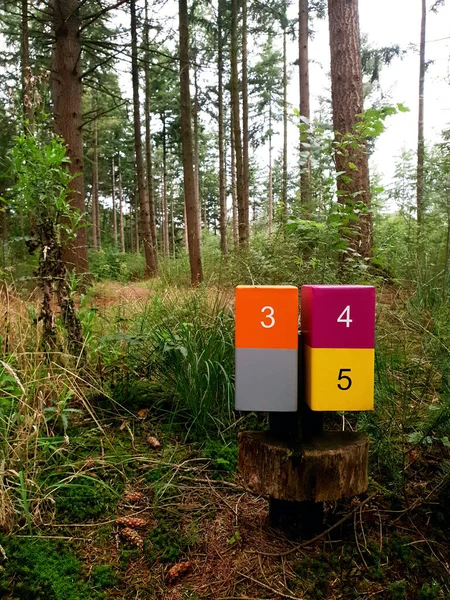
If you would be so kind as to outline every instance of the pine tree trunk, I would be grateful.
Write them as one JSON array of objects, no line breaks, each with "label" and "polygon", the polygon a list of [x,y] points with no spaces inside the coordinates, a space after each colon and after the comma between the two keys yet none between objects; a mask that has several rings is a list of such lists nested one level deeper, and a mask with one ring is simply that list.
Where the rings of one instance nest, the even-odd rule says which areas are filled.
[{"label": "pine tree trunk", "polygon": [[311,162],[309,146],[310,112],[309,70],[308,41],[308,0],[299,0],[299,75],[300,97],[300,114],[307,122],[301,121],[300,148],[303,157],[302,162],[302,170],[300,178],[301,194],[301,203],[304,211],[308,214],[311,209]]},{"label": "pine tree trunk", "polygon": [[248,229],[246,225],[248,221],[248,205],[246,212],[245,203],[244,182],[243,157],[240,118],[240,103],[239,90],[238,67],[238,0],[232,0],[231,9],[231,55],[230,59],[231,65],[231,99],[233,118],[233,131],[236,183],[236,188],[238,228],[239,247],[244,247],[248,239]]},{"label": "pine tree trunk", "polygon": [[152,150],[151,139],[151,100],[150,96],[151,92],[150,85],[150,58],[149,35],[148,0],[145,0],[145,13],[144,34],[145,56],[145,122],[146,136],[145,145],[146,151],[147,185],[151,236],[155,266],[155,271],[158,271],[158,247],[156,225],[155,207],[153,177]]},{"label": "pine tree trunk", "polygon": [[163,172],[162,185],[163,183],[162,192],[162,215],[163,225],[162,229],[163,237],[163,247],[164,255],[167,259],[170,253],[169,246],[169,237],[168,216],[167,193],[167,151],[166,132],[166,128],[165,117],[163,120]]},{"label": "pine tree trunk", "polygon": [[230,164],[231,172],[231,185],[232,207],[232,220],[233,242],[234,249],[237,250],[239,246],[238,216],[237,188],[236,173],[235,148],[234,141],[234,126],[233,109],[231,112],[230,142],[231,166]]},{"label": "pine tree trunk", "polygon": [[[76,177],[71,183],[70,203],[72,207],[83,214],[85,210],[83,172],[82,110],[82,92],[80,63],[81,47],[80,20],[78,10],[78,0],[52,0],[52,21],[54,39],[52,51],[51,88],[55,132],[64,139],[70,161],[68,168],[70,173]],[[88,264],[86,234],[86,228],[83,227],[77,230],[75,238],[68,247],[63,249],[63,259],[67,269],[74,269],[80,274],[88,272]]]},{"label": "pine tree trunk", "polygon": [[419,92],[418,123],[417,167],[417,186],[416,190],[417,216],[418,231],[420,240],[423,221],[424,205],[424,156],[425,152],[424,137],[424,102],[425,66],[426,9],[426,0],[422,0],[421,34],[420,45]]},{"label": "pine tree trunk", "polygon": [[288,165],[288,122],[287,99],[287,16],[287,8],[285,3],[283,19],[283,102],[283,148],[282,171],[282,184],[281,199],[283,207],[282,210],[282,217],[284,224],[287,220],[288,211],[287,198]]},{"label": "pine tree trunk", "polygon": [[117,222],[116,199],[116,192],[115,173],[115,169],[114,158],[112,158],[112,200],[113,222],[113,239],[115,248],[117,248],[118,237],[117,234]]},{"label": "pine tree trunk", "polygon": [[152,238],[152,233],[150,217],[150,210],[144,170],[141,135],[140,109],[139,94],[139,77],[137,43],[136,0],[130,0],[131,28],[131,43],[133,102],[133,108],[134,136],[136,169],[138,193],[140,209],[141,231],[146,263],[145,274],[148,277],[154,277],[157,272],[156,256]]},{"label": "pine tree trunk", "polygon": [[268,230],[269,236],[272,232],[273,220],[273,196],[272,173],[272,135],[271,131],[272,123],[272,109],[269,105],[269,159],[268,190]]},{"label": "pine tree trunk", "polygon": [[198,204],[196,200],[193,158],[193,144],[191,122],[191,109],[189,75],[189,34],[187,0],[179,0],[179,46],[180,68],[180,94],[181,116],[181,134],[184,182],[184,190],[189,254],[192,285],[198,285],[203,279],[199,230],[199,223]]},{"label": "pine tree trunk", "polygon": [[226,255],[228,251],[227,246],[227,218],[226,195],[226,175],[224,145],[224,117],[223,94],[223,71],[224,67],[223,50],[224,41],[222,27],[224,6],[223,5],[223,0],[219,0],[217,21],[218,33],[218,135],[219,157],[219,217],[220,239],[220,246],[222,254]]},{"label": "pine tree trunk", "polygon": [[93,231],[93,247],[97,250],[101,248],[100,212],[99,199],[99,185],[98,162],[98,128],[97,117],[94,120],[94,136],[93,159],[92,182],[92,213],[93,221],[92,225]]},{"label": "pine tree trunk", "polygon": [[194,70],[194,104],[192,114],[193,125],[194,155],[194,179],[196,199],[198,210],[199,235],[201,240],[201,229],[207,225],[204,220],[202,224],[202,205],[200,193],[199,166],[199,153],[198,112],[199,108],[198,103],[198,92],[197,69],[196,67]]},{"label": "pine tree trunk", "polygon": [[248,110],[248,87],[247,32],[247,0],[242,0],[242,134],[243,146],[242,155],[243,159],[242,168],[243,183],[242,214],[243,221],[239,231],[240,239],[240,244],[243,248],[248,246],[250,233],[249,224],[249,132],[248,121],[249,117]]},{"label": "pine tree trunk", "polygon": [[125,234],[124,227],[123,204],[123,195],[122,176],[120,159],[120,155],[119,153],[118,164],[118,184],[119,206],[119,227],[120,243],[121,253],[125,255]]},{"label": "pine tree trunk", "polygon": [[[370,193],[367,149],[365,139],[359,139],[356,147],[346,150],[339,146],[345,134],[355,134],[354,128],[363,109],[362,71],[361,66],[358,0],[328,0],[331,64],[333,124],[337,146],[335,153],[336,172],[341,173],[336,180],[339,193],[339,202],[344,203],[350,216],[360,213],[354,213],[355,202],[367,211],[360,215],[358,221],[343,219],[346,230],[350,225],[354,232],[348,236],[349,247],[363,258],[371,257],[372,235],[370,208]],[[350,168],[351,162],[356,168]]]},{"label": "pine tree trunk", "polygon": [[21,24],[22,28],[21,35],[21,63],[22,95],[23,113],[27,123],[26,127],[30,134],[34,135],[34,111],[33,88],[31,80],[31,73],[29,51],[29,35],[28,12],[28,0],[22,0],[22,5]]}]

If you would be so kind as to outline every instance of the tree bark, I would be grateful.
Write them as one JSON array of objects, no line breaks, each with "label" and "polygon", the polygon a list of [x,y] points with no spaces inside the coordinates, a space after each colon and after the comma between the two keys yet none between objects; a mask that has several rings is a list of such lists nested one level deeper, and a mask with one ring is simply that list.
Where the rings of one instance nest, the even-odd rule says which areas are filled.
[{"label": "tree bark", "polygon": [[157,269],[156,257],[153,244],[150,217],[150,210],[146,184],[144,170],[141,135],[140,109],[139,94],[139,73],[138,64],[137,41],[136,4],[136,0],[130,0],[131,28],[132,81],[133,95],[134,138],[137,182],[140,209],[141,231],[146,263],[145,274],[148,277],[156,277]]},{"label": "tree bark", "polygon": [[180,93],[181,115],[181,134],[184,182],[184,195],[185,201],[191,280],[192,285],[198,285],[203,279],[199,230],[199,224],[198,205],[196,201],[193,158],[193,144],[191,122],[191,109],[189,75],[189,34],[187,0],[179,0],[179,47],[180,69]]},{"label": "tree bark", "polygon": [[150,87],[150,59],[149,36],[148,0],[145,0],[145,7],[144,41],[145,49],[145,128],[146,132],[145,145],[146,155],[147,185],[151,238],[155,267],[156,272],[158,269],[158,247],[156,225],[155,207],[153,177],[152,150],[151,139],[151,100],[150,96],[151,92]]},{"label": "tree bark", "polygon": [[218,134],[219,156],[219,217],[220,239],[220,246],[222,254],[226,255],[228,251],[227,244],[227,221],[226,198],[226,174],[225,163],[224,140],[224,117],[223,94],[223,71],[224,67],[223,50],[224,41],[223,36],[223,15],[224,11],[223,0],[219,0],[217,21],[218,31]]},{"label": "tree bark", "polygon": [[425,74],[426,64],[425,66],[426,9],[426,0],[422,0],[421,34],[420,41],[420,58],[419,81],[419,95],[418,118],[418,134],[417,157],[417,185],[416,192],[417,214],[417,219],[419,238],[420,240],[423,221],[424,203],[424,156],[425,152],[424,137],[424,94]]},{"label": "tree bark", "polygon": [[249,225],[249,129],[248,122],[249,118],[248,103],[248,70],[247,47],[247,12],[248,14],[247,0],[242,0],[242,138],[243,144],[242,155],[243,159],[242,168],[243,185],[242,212],[242,224],[239,229],[240,244],[243,248],[248,246],[250,232]]},{"label": "tree bark", "polygon": [[[349,247],[363,258],[370,258],[372,243],[372,222],[370,210],[370,195],[368,158],[365,140],[355,132],[355,126],[358,122],[363,111],[362,68],[361,68],[358,0],[328,0],[329,26],[331,58],[332,104],[336,147],[335,154],[336,171],[341,174],[337,177],[338,201],[346,205],[349,217],[357,215],[359,217],[357,221],[350,220],[343,215],[345,230],[344,237],[348,238]],[[346,134],[352,136],[354,143],[344,148],[341,142]],[[364,212],[355,213],[355,206]]]},{"label": "tree bark", "polygon": [[163,245],[164,258],[168,258],[170,253],[169,246],[169,237],[168,216],[167,193],[167,151],[166,128],[165,116],[163,119],[163,159],[162,204],[162,223]]},{"label": "tree bark", "polygon": [[309,146],[310,114],[309,66],[308,43],[309,43],[308,20],[308,0],[299,0],[299,75],[300,97],[300,114],[306,121],[301,121],[300,148],[303,157],[300,181],[301,189],[301,203],[306,215],[311,211],[311,162]]},{"label": "tree bark", "polygon": [[91,200],[92,204],[92,229],[93,249],[98,250],[101,246],[100,214],[99,199],[99,185],[98,162],[98,128],[97,117],[94,121],[93,160],[92,181],[92,196]]},{"label": "tree bark", "polygon": [[272,108],[270,103],[269,110],[269,165],[268,188],[268,230],[269,236],[272,232],[273,218],[273,195],[272,172],[272,112]]},{"label": "tree bark", "polygon": [[231,112],[230,142],[231,166],[230,164],[231,174],[231,185],[232,207],[232,221],[233,243],[234,250],[237,250],[239,246],[238,219],[237,192],[236,169],[234,137],[234,126],[233,109]]},{"label": "tree bark", "polygon": [[123,205],[123,194],[122,177],[121,166],[120,155],[119,153],[118,162],[118,185],[119,207],[119,227],[120,243],[121,253],[125,255],[125,235],[124,228]]},{"label": "tree bark", "polygon": [[116,194],[115,171],[115,167],[114,158],[112,158],[112,163],[111,165],[112,169],[111,174],[112,172],[112,195],[113,229],[113,239],[115,248],[117,248],[118,237],[117,234],[117,222],[116,199]]},{"label": "tree bark", "polygon": [[287,201],[288,162],[288,122],[287,99],[287,13],[287,7],[285,2],[284,8],[283,23],[283,95],[283,148],[282,171],[282,184],[281,199],[283,207],[282,210],[283,223],[287,221],[288,210]]},{"label": "tree bark", "polygon": [[21,19],[22,23],[21,40],[21,67],[22,89],[22,95],[23,113],[27,123],[26,128],[32,136],[34,133],[34,111],[33,90],[29,52],[29,35],[28,12],[28,0],[22,0],[22,10]]},{"label": "tree bark", "polygon": [[246,225],[248,222],[248,209],[245,205],[243,158],[240,118],[240,108],[238,66],[238,0],[232,0],[231,9],[231,64],[231,100],[233,116],[232,118],[235,162],[236,184],[236,191],[238,226],[238,238],[240,247],[244,247],[248,239],[248,229]]},{"label": "tree bark", "polygon": [[[69,171],[74,177],[71,186],[70,202],[73,208],[84,214],[85,210],[83,173],[82,108],[82,93],[80,59],[81,54],[80,31],[80,20],[78,12],[78,0],[52,0],[52,14],[53,40],[51,74],[51,91],[53,106],[54,125],[56,134],[63,138],[67,147],[67,155],[70,160]],[[63,248],[63,260],[68,269],[74,269],[82,275],[88,271],[88,265],[86,235],[86,228],[82,227],[76,233],[75,238],[68,247]]]}]

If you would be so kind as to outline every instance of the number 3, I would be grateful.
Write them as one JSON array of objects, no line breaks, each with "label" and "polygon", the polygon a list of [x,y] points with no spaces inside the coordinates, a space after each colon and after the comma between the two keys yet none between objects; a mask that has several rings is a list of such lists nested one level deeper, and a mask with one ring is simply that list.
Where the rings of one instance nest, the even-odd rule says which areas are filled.
[{"label": "number 3", "polygon": [[266,306],[261,309],[262,314],[266,311],[269,311],[267,315],[265,315],[265,318],[270,320],[270,323],[268,324],[263,321],[260,322],[262,326],[262,327],[267,329],[272,328],[275,324],[275,320],[273,316],[274,315],[274,311],[273,307],[269,306]]},{"label": "number 3", "polygon": [[337,386],[340,390],[344,391],[349,390],[352,385],[352,379],[347,375],[343,375],[343,373],[347,372],[351,373],[351,369],[347,369],[343,368],[345,369],[340,369],[339,372],[338,381],[346,380],[346,384],[345,387],[338,383]]}]

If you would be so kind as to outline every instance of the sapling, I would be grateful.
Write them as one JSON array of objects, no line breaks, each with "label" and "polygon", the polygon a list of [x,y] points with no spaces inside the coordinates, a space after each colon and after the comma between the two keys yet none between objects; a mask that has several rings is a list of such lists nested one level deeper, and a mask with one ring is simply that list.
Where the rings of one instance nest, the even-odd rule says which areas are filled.
[{"label": "sapling", "polygon": [[12,208],[29,215],[30,233],[27,243],[29,253],[38,252],[37,280],[42,292],[42,307],[38,318],[43,324],[43,341],[46,349],[54,348],[56,344],[55,298],[61,312],[62,322],[66,330],[69,351],[75,355],[81,355],[83,347],[83,335],[81,325],[76,313],[68,273],[62,257],[63,248],[74,238],[77,230],[83,226],[82,216],[69,202],[70,186],[74,178],[67,169],[68,159],[65,146],[62,139],[55,136],[43,141],[38,133],[34,136],[23,133],[15,138],[15,143],[11,153],[11,167],[14,180]]}]

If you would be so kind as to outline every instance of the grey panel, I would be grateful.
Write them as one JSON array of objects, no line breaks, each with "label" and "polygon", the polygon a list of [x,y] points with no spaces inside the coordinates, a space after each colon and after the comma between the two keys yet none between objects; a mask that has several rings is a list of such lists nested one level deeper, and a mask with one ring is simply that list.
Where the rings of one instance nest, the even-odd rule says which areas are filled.
[{"label": "grey panel", "polygon": [[236,399],[235,406],[237,410],[254,411],[273,411],[288,412],[297,410],[297,388],[298,350],[236,348]]}]

